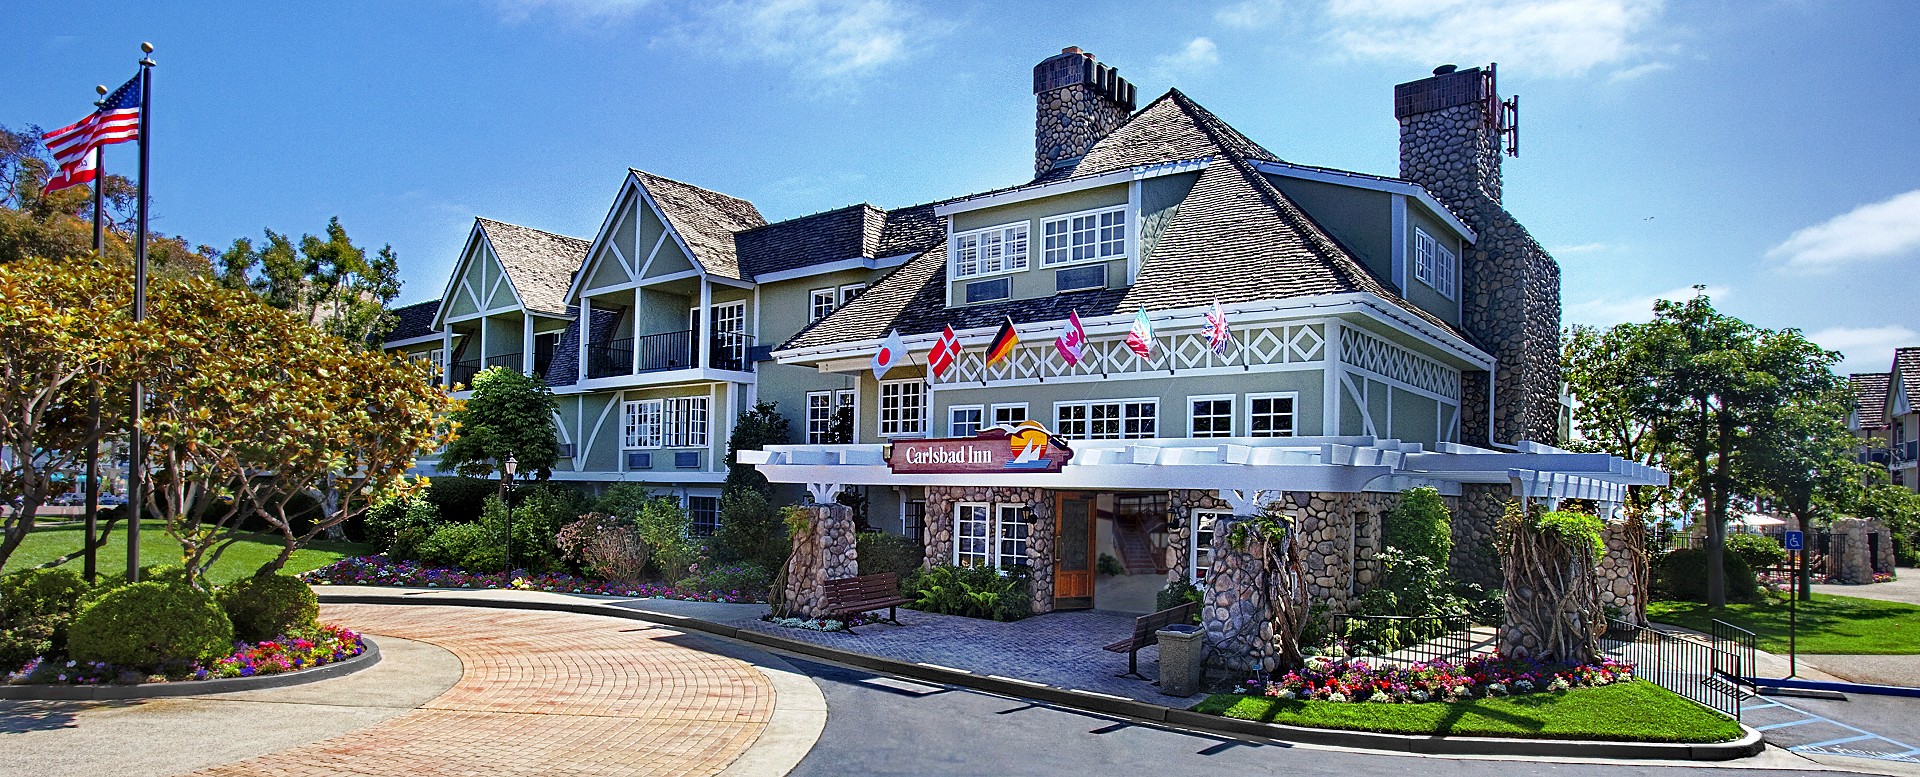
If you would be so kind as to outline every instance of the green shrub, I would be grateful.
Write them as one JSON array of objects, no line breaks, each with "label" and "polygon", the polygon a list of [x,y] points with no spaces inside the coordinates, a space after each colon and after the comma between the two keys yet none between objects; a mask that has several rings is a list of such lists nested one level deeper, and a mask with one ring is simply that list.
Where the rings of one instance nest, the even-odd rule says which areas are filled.
[{"label": "green shrub", "polygon": [[[385,500],[371,508],[366,514],[367,532],[366,541],[375,552],[393,552],[401,534],[410,530],[418,530],[415,536],[423,538],[440,522],[439,514],[433,503],[419,497],[410,497]],[[405,558],[396,554],[393,558]]]},{"label": "green shrub", "polygon": [[487,545],[499,546],[502,538],[496,533],[490,533],[483,525],[476,523],[457,523],[444,525],[436,529],[418,548],[419,560],[426,563],[441,566],[466,568],[463,563],[475,550]]},{"label": "green shrub", "polygon": [[1110,554],[1103,552],[1098,557],[1096,568],[1097,574],[1105,576],[1123,576],[1129,573],[1119,560]]},{"label": "green shrub", "polygon": [[[779,511],[759,490],[743,487],[727,491],[722,497],[720,527],[711,539],[717,559],[724,561],[748,561],[767,568],[774,568],[783,564],[791,547]],[[864,549],[860,555],[864,563],[866,556]]]},{"label": "green shrub", "polygon": [[426,491],[425,500],[432,504],[442,521],[464,523],[478,520],[488,497],[497,495],[499,491],[499,481],[488,479],[453,476],[438,476],[431,479]]},{"label": "green shrub", "polygon": [[904,536],[875,531],[859,533],[856,538],[856,551],[860,575],[877,574],[891,572],[903,577],[921,566],[923,559],[923,551],[919,542]]},{"label": "green shrub", "polygon": [[431,537],[434,529],[428,526],[410,526],[398,531],[394,537],[387,551],[388,556],[396,560],[420,560],[420,547]]},{"label": "green shrub", "polygon": [[1604,523],[1598,516],[1587,513],[1567,510],[1555,510],[1542,513],[1536,519],[1535,525],[1540,532],[1553,536],[1566,543],[1577,545],[1584,543],[1593,549],[1595,560],[1605,555]]},{"label": "green shrub", "polygon": [[[1156,593],[1155,611],[1163,611],[1190,602],[1198,604],[1203,602],[1204,596],[1203,591],[1185,578],[1172,581]],[[1196,608],[1195,615],[1191,622],[1200,623],[1200,609]]]},{"label": "green shrub", "polygon": [[768,569],[749,562],[736,562],[711,566],[696,565],[693,575],[678,582],[680,587],[687,590],[724,593],[737,592],[749,595],[757,595],[769,587],[773,575]]},{"label": "green shrub", "polygon": [[317,629],[319,606],[317,597],[307,584],[293,577],[269,573],[263,573],[231,582],[216,592],[215,597],[232,624],[234,639],[245,642],[258,642],[293,634],[311,633]]},{"label": "green shrub", "polygon": [[630,520],[637,518],[642,508],[655,497],[647,487],[636,483],[617,483],[608,487],[591,506],[591,511],[611,515]]},{"label": "green shrub", "polygon": [[[512,553],[515,566],[539,572],[550,571],[559,567],[559,556],[554,537],[560,528],[573,521],[586,510],[586,502],[575,490],[556,484],[544,484],[521,490],[521,503],[512,510]],[[488,527],[496,536],[501,528],[497,522]]]},{"label": "green shrub", "polygon": [[1737,554],[1752,569],[1757,570],[1770,568],[1785,562],[1789,554],[1778,541],[1765,535],[1745,533],[1731,534],[1725,538],[1725,550],[1731,554]]},{"label": "green shrub", "polygon": [[[1668,599],[1706,603],[1708,596],[1707,571],[1707,551],[1703,548],[1673,550],[1663,555],[1655,568],[1655,588]],[[1723,566],[1726,596],[1731,601],[1751,601],[1757,598],[1759,587],[1753,571],[1739,555],[1731,552],[1723,554]]]},{"label": "green shrub", "polygon": [[506,571],[506,550],[498,544],[483,544],[472,548],[466,555],[462,557],[457,565],[460,569],[477,574],[496,574]]},{"label": "green shrub", "polygon": [[1002,570],[986,566],[959,567],[951,565],[940,565],[913,576],[910,581],[913,587],[906,595],[916,601],[909,607],[929,612],[1006,621],[1018,620],[1030,614],[1030,570],[1023,565]]},{"label": "green shrub", "polygon": [[12,671],[36,657],[63,653],[66,649],[68,630],[88,586],[79,575],[65,568],[28,570],[0,577],[0,674]]},{"label": "green shrub", "polygon": [[72,623],[69,633],[69,655],[76,660],[105,662],[123,666],[150,669],[170,661],[207,661],[227,654],[232,648],[233,626],[212,595],[187,586],[150,582],[140,582],[115,589],[84,609]]},{"label": "green shrub", "polygon": [[1383,546],[1399,549],[1402,553],[1431,559],[1444,570],[1452,551],[1451,517],[1439,492],[1429,486],[1404,491],[1400,503],[1382,517]]},{"label": "green shrub", "polygon": [[[126,575],[124,569],[99,575],[94,586],[82,596],[81,601],[76,613],[114,591],[127,585]],[[156,582],[171,585],[186,585],[186,572],[182,566],[154,564],[140,567],[139,582]]]},{"label": "green shrub", "polygon": [[663,580],[678,580],[686,576],[689,568],[698,559],[700,549],[688,536],[689,517],[679,503],[667,497],[657,497],[644,502],[634,520],[642,539],[652,550],[652,564]]}]

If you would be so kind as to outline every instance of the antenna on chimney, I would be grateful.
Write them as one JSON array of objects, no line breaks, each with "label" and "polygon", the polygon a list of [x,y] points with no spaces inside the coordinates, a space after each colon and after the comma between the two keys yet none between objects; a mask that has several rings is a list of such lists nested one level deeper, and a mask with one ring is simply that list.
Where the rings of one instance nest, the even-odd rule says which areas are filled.
[{"label": "antenna on chimney", "polygon": [[1499,98],[1497,88],[1497,63],[1490,63],[1483,73],[1484,114],[1488,124],[1494,127],[1496,135],[1506,139],[1505,154],[1516,158],[1519,154],[1519,103],[1517,94],[1502,102]]}]

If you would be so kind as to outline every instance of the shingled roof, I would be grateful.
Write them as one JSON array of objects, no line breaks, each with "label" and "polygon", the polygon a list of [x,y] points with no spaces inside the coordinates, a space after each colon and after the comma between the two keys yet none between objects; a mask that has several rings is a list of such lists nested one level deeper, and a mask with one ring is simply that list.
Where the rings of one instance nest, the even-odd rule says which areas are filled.
[{"label": "shingled roof", "polygon": [[1901,387],[1910,401],[1920,398],[1920,347],[1896,348],[1894,362],[1894,367],[1900,376]]},{"label": "shingled roof", "polygon": [[694,258],[708,274],[749,281],[751,276],[743,274],[734,233],[766,226],[766,221],[751,202],[636,169],[630,170],[675,231],[694,254]]},{"label": "shingled roof", "polygon": [[1100,142],[1074,167],[1073,178],[1143,165],[1207,158],[1216,160],[1201,175],[1143,263],[1132,287],[1055,295],[1051,297],[947,308],[944,240],[873,286],[864,295],[794,336],[781,350],[879,338],[895,327],[906,335],[934,332],[949,324],[958,329],[986,326],[1008,315],[1019,321],[1055,320],[1076,309],[1087,318],[1140,309],[1153,311],[1271,299],[1356,292],[1371,293],[1400,306],[1438,328],[1472,342],[1460,329],[1406,301],[1249,163],[1279,160],[1176,90],[1170,90]]},{"label": "shingled roof", "polygon": [[386,335],[385,342],[392,343],[434,334],[433,321],[441,301],[437,299],[393,309],[391,312],[395,318],[394,328]]},{"label": "shingled roof", "polygon": [[886,213],[868,204],[855,205],[766,225],[739,232],[734,236],[740,270],[748,277],[849,258],[878,256]]},{"label": "shingled roof", "polygon": [[1878,429],[1888,427],[1890,373],[1856,373],[1849,375],[1849,382],[1853,397],[1854,407],[1859,429]]},{"label": "shingled roof", "polygon": [[478,216],[476,221],[498,258],[501,266],[527,310],[555,316],[569,315],[565,297],[575,272],[582,266],[591,244],[587,241]]}]

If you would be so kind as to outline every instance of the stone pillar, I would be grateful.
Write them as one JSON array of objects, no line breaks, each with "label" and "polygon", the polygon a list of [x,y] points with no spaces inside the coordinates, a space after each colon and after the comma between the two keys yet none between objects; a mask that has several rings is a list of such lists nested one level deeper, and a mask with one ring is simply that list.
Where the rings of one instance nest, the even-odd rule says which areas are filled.
[{"label": "stone pillar", "polygon": [[1452,552],[1448,570],[1457,582],[1476,583],[1489,590],[1502,587],[1503,575],[1495,540],[1498,522],[1511,498],[1511,487],[1506,484],[1462,484],[1462,497],[1448,503],[1452,514]]},{"label": "stone pillar", "polygon": [[1570,663],[1586,663],[1598,657],[1598,638],[1605,630],[1601,608],[1595,548],[1584,540],[1569,542],[1534,528],[1531,520],[1521,519],[1517,504],[1501,524],[1507,554],[1502,560],[1504,575],[1504,617],[1497,633],[1498,652],[1504,657],[1541,659]]},{"label": "stone pillar", "polygon": [[1054,608],[1054,577],[1055,543],[1057,530],[1053,492],[1043,489],[1025,489],[1031,520],[1029,535],[1028,555],[1031,574],[1031,605],[1033,614],[1051,613]]},{"label": "stone pillar", "polygon": [[[1883,524],[1874,519],[1844,518],[1832,521],[1830,548],[1826,558],[1826,572],[1829,583],[1856,584],[1872,584],[1874,572],[1892,572],[1893,554],[1888,533]],[[1880,569],[1875,568],[1872,550],[1869,545],[1869,534],[1881,534],[1879,554]]]},{"label": "stone pillar", "polygon": [[851,508],[840,504],[815,504],[805,506],[808,523],[805,532],[797,532],[791,537],[792,549],[786,567],[785,601],[789,612],[795,617],[812,618],[826,617],[824,597],[826,580],[858,576],[854,521]]},{"label": "stone pillar", "polygon": [[1169,514],[1167,558],[1167,580],[1168,584],[1188,580],[1190,553],[1194,526],[1193,513],[1197,510],[1229,510],[1231,505],[1218,497],[1217,490],[1174,490],[1169,492]]},{"label": "stone pillar", "polygon": [[954,550],[953,522],[955,505],[964,500],[964,490],[958,487],[929,486],[925,488],[924,527],[924,550],[923,569],[929,569],[938,565],[951,563]]},{"label": "stone pillar", "polygon": [[1650,561],[1646,551],[1646,525],[1639,517],[1607,522],[1604,533],[1607,550],[1600,560],[1597,579],[1602,613],[1609,607],[1618,609],[1620,619],[1637,626],[1647,626],[1646,610],[1650,586]]},{"label": "stone pillar", "polygon": [[1109,66],[1097,63],[1092,54],[1070,46],[1060,54],[1042,61],[1032,71],[1036,98],[1035,151],[1035,176],[1041,176],[1056,166],[1077,161],[1096,143],[1127,120],[1135,108],[1135,87]]},{"label": "stone pillar", "polygon": [[1260,561],[1246,551],[1232,548],[1229,538],[1233,525],[1245,520],[1245,516],[1223,517],[1216,522],[1211,546],[1212,564],[1206,578],[1201,620],[1213,655],[1212,664],[1237,673],[1270,672],[1279,665],[1274,642],[1272,610],[1262,593],[1267,585],[1267,575]]}]

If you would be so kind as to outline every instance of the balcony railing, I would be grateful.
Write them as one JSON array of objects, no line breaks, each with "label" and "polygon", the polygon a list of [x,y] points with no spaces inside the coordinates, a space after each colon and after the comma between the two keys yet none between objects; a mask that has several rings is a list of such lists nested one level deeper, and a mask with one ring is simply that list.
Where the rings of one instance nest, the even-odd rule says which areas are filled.
[{"label": "balcony railing", "polygon": [[523,353],[515,352],[492,356],[485,359],[486,368],[501,367],[517,372],[521,371],[523,367]]},{"label": "balcony railing", "polygon": [[450,383],[470,386],[474,377],[481,368],[481,362],[477,359],[453,362],[448,372]]},{"label": "balcony railing", "polygon": [[[693,366],[696,333],[690,329],[611,341],[601,345],[589,345],[587,350],[588,378],[598,378],[684,369]],[[722,332],[709,339],[707,363],[711,368],[738,371],[751,370],[750,352],[753,338],[747,333]]]}]

